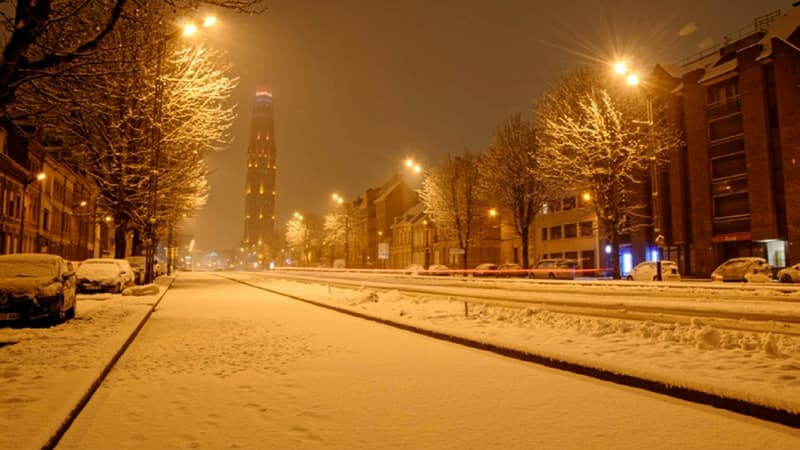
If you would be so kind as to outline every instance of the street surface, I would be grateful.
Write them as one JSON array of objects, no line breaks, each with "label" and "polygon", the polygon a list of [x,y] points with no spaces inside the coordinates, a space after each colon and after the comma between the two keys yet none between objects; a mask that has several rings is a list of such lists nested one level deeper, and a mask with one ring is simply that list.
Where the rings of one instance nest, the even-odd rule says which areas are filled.
[{"label": "street surface", "polygon": [[738,449],[765,448],[800,448],[800,438],[794,430],[724,411],[510,359],[384,326],[291,300],[207,274],[181,273],[138,337],[58,445],[58,448],[321,448],[373,449],[378,448],[715,448]]}]

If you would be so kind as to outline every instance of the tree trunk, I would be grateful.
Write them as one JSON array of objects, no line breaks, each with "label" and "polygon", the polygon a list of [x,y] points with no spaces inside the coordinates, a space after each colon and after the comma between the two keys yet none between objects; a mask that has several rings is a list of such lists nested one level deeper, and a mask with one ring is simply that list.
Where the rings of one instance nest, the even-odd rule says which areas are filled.
[{"label": "tree trunk", "polygon": [[615,227],[612,228],[611,240],[611,244],[612,270],[613,270],[612,275],[613,279],[617,280],[621,279],[621,274],[619,256],[619,233]]},{"label": "tree trunk", "polygon": [[522,265],[523,269],[530,269],[529,252],[529,227],[523,227],[523,231],[520,235],[521,239],[522,251]]},{"label": "tree trunk", "polygon": [[118,259],[124,259],[126,254],[126,238],[127,222],[118,223],[118,224],[114,231],[115,241],[115,248],[114,257]]}]

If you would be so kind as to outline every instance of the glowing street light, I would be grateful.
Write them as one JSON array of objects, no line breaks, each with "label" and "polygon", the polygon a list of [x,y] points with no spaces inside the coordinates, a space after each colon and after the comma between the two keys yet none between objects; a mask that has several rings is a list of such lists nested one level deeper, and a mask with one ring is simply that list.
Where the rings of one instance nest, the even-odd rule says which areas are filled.
[{"label": "glowing street light", "polygon": [[619,61],[615,63],[613,67],[615,72],[619,75],[623,75],[627,73],[628,71],[627,65],[624,61]]},{"label": "glowing street light", "polygon": [[413,159],[409,158],[405,160],[405,166],[410,170],[415,173],[421,173],[422,168],[420,164],[416,162]]}]

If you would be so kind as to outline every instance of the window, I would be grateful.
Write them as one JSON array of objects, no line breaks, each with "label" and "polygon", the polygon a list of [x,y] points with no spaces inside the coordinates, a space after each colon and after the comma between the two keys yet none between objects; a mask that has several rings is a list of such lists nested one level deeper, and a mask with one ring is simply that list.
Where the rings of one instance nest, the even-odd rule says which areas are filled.
[{"label": "window", "polygon": [[574,197],[563,198],[563,209],[566,210],[574,209],[576,206],[576,198]]},{"label": "window", "polygon": [[572,259],[577,260],[578,258],[578,252],[576,251],[572,251],[570,252],[565,252],[564,257],[568,259]]},{"label": "window", "polygon": [[562,229],[560,225],[556,225],[558,226],[551,226],[549,231],[550,237],[552,240],[561,239],[562,237]]},{"label": "window", "polygon": [[735,155],[712,159],[711,162],[711,178],[714,179],[729,177],[746,174],[746,162],[744,154],[739,154]]},{"label": "window", "polygon": [[577,236],[577,224],[573,223],[569,224],[565,224],[563,230],[564,234],[564,238],[576,238]]},{"label": "window", "polygon": [[541,229],[541,238],[544,242],[545,241],[548,239],[548,229],[545,227]]},{"label": "window", "polygon": [[584,222],[580,222],[579,224],[580,232],[580,236],[583,237],[590,237],[594,235],[593,230],[593,222],[591,221],[586,221]]},{"label": "window", "polygon": [[49,212],[50,213],[49,209],[44,209],[43,212],[43,219],[42,227],[45,231],[49,231],[50,216]]}]

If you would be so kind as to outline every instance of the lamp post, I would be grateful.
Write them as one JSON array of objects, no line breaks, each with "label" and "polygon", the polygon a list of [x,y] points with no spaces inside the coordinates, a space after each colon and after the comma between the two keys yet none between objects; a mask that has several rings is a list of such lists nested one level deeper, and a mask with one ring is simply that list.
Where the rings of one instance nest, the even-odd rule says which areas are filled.
[{"label": "lamp post", "polygon": [[23,249],[24,231],[25,218],[26,214],[26,209],[25,200],[28,186],[35,181],[42,181],[46,179],[46,175],[44,172],[40,172],[34,177],[32,177],[23,181],[23,185],[21,201],[21,211],[20,224],[17,253],[22,253]]},{"label": "lamp post", "polygon": [[[157,43],[156,71],[155,76],[153,106],[153,115],[150,184],[150,215],[148,219],[146,235],[145,276],[145,283],[152,283],[154,276],[154,267],[157,238],[157,220],[159,169],[160,149],[164,84],[162,78],[162,70],[166,52],[166,44],[179,35],[190,36],[196,33],[199,28],[195,23],[188,23],[182,28],[164,36]],[[202,26],[207,27],[213,26],[216,22],[216,17],[210,16],[203,19]]]},{"label": "lamp post", "polygon": [[427,219],[423,219],[424,230],[425,244],[425,255],[424,268],[427,270],[430,266],[430,259],[431,255],[430,246],[429,221]]},{"label": "lamp post", "polygon": [[[653,240],[657,247],[656,278],[658,281],[662,281],[661,249],[665,244],[665,239],[662,234],[659,192],[659,181],[658,164],[656,156],[656,144],[653,102],[651,97],[645,93],[646,121],[634,121],[648,126],[649,141],[650,178],[651,186],[651,207],[653,226]],[[636,73],[630,71],[625,63],[621,62],[617,62],[614,66],[614,70],[618,75],[624,76],[627,84],[635,87],[640,85],[641,81]]]},{"label": "lamp post", "polygon": [[344,203],[344,198],[335,192],[332,196],[333,201],[337,203],[341,207],[343,207],[344,221],[344,265],[347,269],[349,262],[349,212],[348,208]]}]

